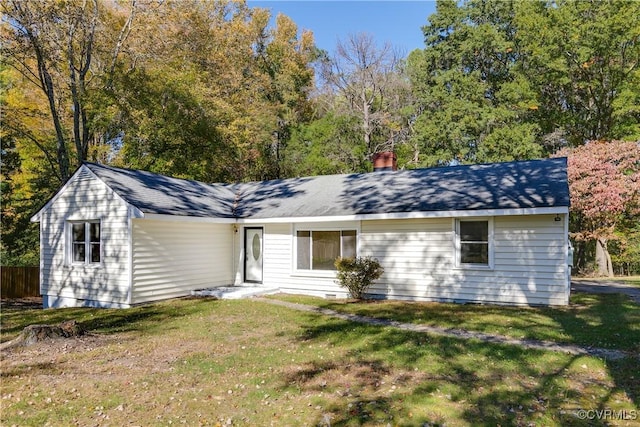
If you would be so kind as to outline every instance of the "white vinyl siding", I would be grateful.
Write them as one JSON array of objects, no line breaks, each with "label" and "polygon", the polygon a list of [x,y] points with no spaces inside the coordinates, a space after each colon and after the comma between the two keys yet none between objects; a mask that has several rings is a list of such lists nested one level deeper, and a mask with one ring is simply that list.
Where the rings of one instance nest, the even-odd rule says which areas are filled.
[{"label": "white vinyl siding", "polygon": [[232,262],[231,253],[233,230],[231,225],[191,222],[132,219],[133,238],[132,243],[133,248],[132,271],[133,284],[132,299],[133,304],[189,295],[195,289],[232,284]]},{"label": "white vinyl siding", "polygon": [[377,257],[386,271],[370,292],[393,298],[420,300],[454,301],[463,302],[468,301],[510,304],[539,304],[562,305],[567,303],[568,293],[566,257],[566,239],[563,222],[554,221],[553,215],[495,217],[493,221],[494,269],[456,269],[454,241],[455,224],[449,219],[363,221],[360,241],[361,255]]},{"label": "white vinyl siding", "polygon": [[[41,292],[47,306],[79,305],[124,306],[128,305],[129,283],[129,256],[128,205],[108,187],[85,168],[81,168],[41,215]],[[66,223],[99,221],[101,230],[100,248],[101,256],[100,263],[76,263],[68,262],[68,254],[71,237],[68,233]]]},{"label": "white vinyl siding", "polygon": [[[376,257],[385,269],[385,273],[371,288],[371,294],[389,298],[428,301],[478,302],[525,305],[563,305],[568,303],[568,275],[566,263],[566,239],[563,222],[554,221],[555,215],[500,216],[492,219],[493,268],[456,268],[455,221],[450,218],[379,220],[324,224],[325,228],[358,229],[358,255]],[[346,291],[335,283],[335,272],[325,272],[326,276],[319,276],[318,272],[305,273],[295,269],[295,238],[297,230],[314,229],[312,224],[266,224],[264,239],[264,286],[279,287],[282,292],[326,296],[346,297]],[[237,245],[236,250],[239,255],[243,248]],[[242,283],[239,273],[236,283]]]},{"label": "white vinyl siding", "polygon": [[[280,288],[281,292],[313,295],[320,296],[334,295],[338,297],[347,297],[346,290],[335,283],[335,271],[325,271],[321,272],[313,271],[306,272],[302,271],[296,271],[294,252],[296,230],[324,229],[331,230],[356,230],[356,234],[359,235],[360,221],[347,221],[349,222],[292,224],[264,224],[264,247],[263,286]],[[242,284],[242,279],[240,273],[242,266],[240,262],[243,249],[242,242],[237,242],[236,253],[238,253],[236,265],[236,284]]]}]

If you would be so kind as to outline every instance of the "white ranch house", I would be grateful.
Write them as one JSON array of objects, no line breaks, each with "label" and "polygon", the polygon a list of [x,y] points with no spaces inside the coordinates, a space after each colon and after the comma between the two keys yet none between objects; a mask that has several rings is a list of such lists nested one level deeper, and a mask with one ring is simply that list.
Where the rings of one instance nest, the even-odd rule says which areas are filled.
[{"label": "white ranch house", "polygon": [[569,196],[565,158],[540,160],[413,170],[309,177],[241,184],[210,184],[167,177],[143,171],[121,169],[86,162],[31,220],[40,223],[40,284],[44,307],[82,306],[123,307],[191,294],[192,290],[221,286],[262,286],[286,292],[329,297],[346,297],[346,291],[335,283],[334,259],[338,256],[374,256],[386,270],[370,291],[371,297],[423,301],[446,301],[525,305],[568,305],[570,282],[568,227]]}]

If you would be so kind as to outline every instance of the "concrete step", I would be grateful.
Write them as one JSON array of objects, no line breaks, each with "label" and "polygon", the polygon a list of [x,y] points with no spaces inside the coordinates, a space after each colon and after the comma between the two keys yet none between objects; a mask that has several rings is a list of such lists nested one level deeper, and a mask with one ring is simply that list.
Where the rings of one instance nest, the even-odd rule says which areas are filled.
[{"label": "concrete step", "polygon": [[215,287],[191,291],[191,295],[205,297],[205,296],[214,297],[221,299],[239,299],[278,293],[280,288],[259,287],[239,286],[222,286],[220,287]]}]

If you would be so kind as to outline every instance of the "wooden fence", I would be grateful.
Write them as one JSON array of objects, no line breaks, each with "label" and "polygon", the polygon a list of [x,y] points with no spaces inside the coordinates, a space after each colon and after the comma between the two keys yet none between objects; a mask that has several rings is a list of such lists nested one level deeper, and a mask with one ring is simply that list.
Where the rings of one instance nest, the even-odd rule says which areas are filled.
[{"label": "wooden fence", "polygon": [[1,273],[0,278],[0,294],[2,298],[11,298],[34,297],[40,296],[39,283],[39,267],[3,267],[0,268]]}]

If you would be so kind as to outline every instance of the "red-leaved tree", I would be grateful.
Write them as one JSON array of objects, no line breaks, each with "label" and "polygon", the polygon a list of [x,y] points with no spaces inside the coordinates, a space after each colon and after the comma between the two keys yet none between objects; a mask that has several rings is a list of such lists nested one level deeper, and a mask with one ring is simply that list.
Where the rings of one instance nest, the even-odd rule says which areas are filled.
[{"label": "red-leaved tree", "polygon": [[599,275],[613,276],[613,270],[607,242],[616,238],[616,229],[620,224],[640,221],[640,141],[633,142],[619,141],[592,141],[582,146],[575,148],[566,148],[559,151],[555,156],[568,158],[568,176],[571,200],[571,237],[577,242],[596,241],[596,264]]}]

